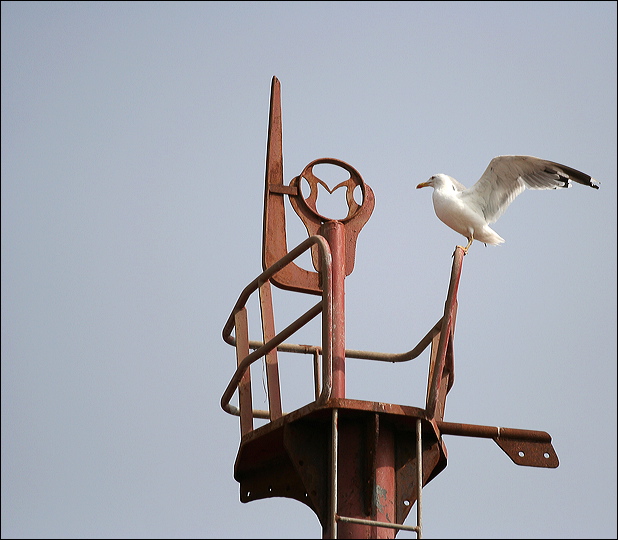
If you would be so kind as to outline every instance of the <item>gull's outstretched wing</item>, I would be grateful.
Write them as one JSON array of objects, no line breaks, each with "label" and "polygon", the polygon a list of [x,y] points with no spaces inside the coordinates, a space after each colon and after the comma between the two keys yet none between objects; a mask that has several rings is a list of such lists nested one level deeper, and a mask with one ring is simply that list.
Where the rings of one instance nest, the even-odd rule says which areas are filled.
[{"label": "gull's outstretched wing", "polygon": [[505,155],[493,158],[480,179],[461,196],[481,210],[487,222],[492,224],[499,218],[514,199],[526,189],[553,189],[570,187],[572,181],[598,189],[599,182],[589,175],[567,166],[557,163],[530,156]]}]

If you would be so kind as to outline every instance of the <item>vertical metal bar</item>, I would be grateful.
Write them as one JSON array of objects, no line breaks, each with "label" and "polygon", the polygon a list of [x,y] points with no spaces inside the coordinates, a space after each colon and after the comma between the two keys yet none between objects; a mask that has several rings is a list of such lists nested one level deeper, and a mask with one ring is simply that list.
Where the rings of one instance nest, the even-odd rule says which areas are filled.
[{"label": "vertical metal bar", "polygon": [[284,199],[283,195],[271,196],[269,185],[284,185],[282,139],[281,91],[279,79],[273,77],[271,87],[268,134],[266,160],[263,230],[262,262],[264,270],[283,257],[286,253],[286,235]]},{"label": "vertical metal bar", "polygon": [[[248,367],[238,384],[240,417],[241,437],[253,430],[253,419],[252,404],[250,367]],[[236,349],[237,361],[238,366],[249,353],[249,343],[248,328],[247,311],[244,307],[236,313],[235,318]]]},{"label": "vertical metal bar", "polygon": [[[367,480],[373,482],[373,478],[367,478],[365,457],[366,435],[366,423],[349,415],[344,415],[339,418],[338,429],[338,492],[337,508],[339,516],[358,519],[364,519],[368,517],[365,512],[365,492],[363,488]],[[371,538],[372,528],[370,524],[340,520],[338,524],[338,538]]]},{"label": "vertical metal bar", "polygon": [[331,430],[331,442],[330,465],[330,495],[329,506],[330,510],[328,531],[325,531],[325,537],[335,539],[337,538],[337,516],[338,484],[337,480],[338,470],[337,464],[338,456],[338,409],[334,407],[332,411]]},{"label": "vertical metal bar", "polygon": [[344,283],[345,277],[345,229],[343,223],[336,221],[328,221],[321,226],[320,231],[327,241],[331,250],[332,262],[332,299],[333,303],[332,326],[333,335],[332,366],[333,377],[331,398],[345,398],[345,287]]},{"label": "vertical metal bar", "polygon": [[[262,253],[262,259],[263,269],[268,269],[287,254],[284,195],[291,195],[298,192],[284,185],[282,139],[281,90],[279,80],[273,76],[271,87],[269,121],[266,160]],[[305,270],[292,262],[279,270],[272,277],[272,282],[276,285],[288,290],[314,294],[320,294],[319,279],[318,273]]]},{"label": "vertical metal bar", "polygon": [[[279,373],[278,366],[277,349],[275,348],[266,353],[265,359],[270,420],[276,420],[282,416]],[[259,294],[262,324],[263,340],[265,344],[275,336],[275,329],[271,287],[269,280],[260,285],[259,290]]]},{"label": "vertical metal bar", "polygon": [[313,358],[314,380],[314,389],[315,399],[318,400],[321,390],[321,385],[320,362],[320,355],[318,350],[314,348],[313,353]]},{"label": "vertical metal bar", "polygon": [[[333,346],[333,282],[332,259],[330,247],[326,241],[320,244],[322,248],[321,271],[320,278],[322,282],[322,375],[322,386],[319,397],[316,402],[323,405],[331,396],[333,384],[333,364],[332,360]],[[318,237],[324,240],[323,237]]]},{"label": "vertical metal bar", "polygon": [[416,424],[416,443],[417,465],[417,503],[417,538],[422,538],[422,494],[423,472],[423,455],[421,419],[417,417]]},{"label": "vertical metal bar", "polygon": [[434,374],[436,367],[437,357],[440,340],[442,331],[439,331],[432,339],[430,349],[430,354],[429,369],[427,390],[426,399],[426,408],[429,405],[430,395],[432,395],[432,382],[434,379]]},{"label": "vertical metal bar", "polygon": [[[430,417],[435,417],[440,404],[446,397],[444,393],[440,391],[448,344],[451,335],[451,331],[453,323],[453,314],[456,307],[456,301],[462,264],[464,253],[463,248],[457,246],[453,255],[453,262],[447,297],[445,304],[444,313],[437,355],[431,380],[429,382],[429,390],[426,410]],[[443,412],[444,407],[442,402],[441,408]]]},{"label": "vertical metal bar", "polygon": [[[345,399],[345,292],[346,258],[345,227],[340,221],[327,221],[320,228],[320,233],[328,242],[332,259],[332,298],[332,351],[332,385],[331,398]],[[347,457],[337,465],[336,487],[337,491],[336,507],[338,512],[350,517],[364,517],[363,490],[360,488],[364,470],[362,458],[363,426],[346,418],[343,424],[337,423],[337,454],[335,458],[336,462],[340,454]],[[371,529],[368,525],[344,522],[336,526],[336,535],[350,538],[367,537]]]},{"label": "vertical metal bar", "polygon": [[[396,491],[395,468],[395,436],[392,427],[378,421],[379,429],[377,435],[377,442],[375,467],[372,472],[375,479],[371,502],[373,519],[382,522],[396,522]],[[396,529],[382,527],[373,527],[374,538],[385,539],[395,539]],[[380,419],[377,413],[375,418]]]}]

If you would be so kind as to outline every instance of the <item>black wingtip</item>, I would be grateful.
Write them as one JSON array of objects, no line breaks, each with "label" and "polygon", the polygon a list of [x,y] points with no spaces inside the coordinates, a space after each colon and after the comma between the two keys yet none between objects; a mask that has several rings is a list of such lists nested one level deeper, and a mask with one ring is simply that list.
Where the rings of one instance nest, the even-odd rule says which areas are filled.
[{"label": "black wingtip", "polygon": [[600,182],[589,175],[578,170],[558,163],[552,162],[552,163],[560,168],[565,173],[569,176],[571,180],[580,184],[585,185],[591,187],[598,190],[600,186]]}]

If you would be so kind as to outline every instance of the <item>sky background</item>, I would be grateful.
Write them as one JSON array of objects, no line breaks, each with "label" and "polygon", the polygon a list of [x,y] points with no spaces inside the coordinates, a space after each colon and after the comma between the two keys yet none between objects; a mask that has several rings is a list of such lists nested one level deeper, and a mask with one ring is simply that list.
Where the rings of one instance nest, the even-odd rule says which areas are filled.
[{"label": "sky background", "polygon": [[[333,156],[354,166],[376,195],[375,211],[358,238],[355,270],[346,280],[347,348],[399,353],[411,349],[442,315],[454,246],[466,241],[434,216],[430,191],[414,187],[441,171],[469,186],[478,179],[494,155],[527,154],[560,162],[592,175],[602,183],[598,191],[577,184],[567,190],[522,193],[493,228],[507,241],[499,248],[475,243],[463,263],[455,341],[455,384],[448,397],[444,420],[548,431],[561,462],[558,469],[519,468],[490,440],[445,436],[449,465],[423,491],[425,538],[616,538],[616,523],[616,2],[276,2],[70,3],[2,2],[1,263],[2,537],[121,538],[321,538],[321,526],[310,508],[283,497],[242,504],[232,470],[239,443],[239,421],[221,410],[219,401],[235,369],[235,350],[223,342],[220,333],[242,289],[260,273],[264,172],[270,84],[277,75],[282,87],[284,174],[286,184],[314,159]],[[423,407],[429,353],[403,365],[347,360],[347,397]],[[298,355],[281,355],[283,407],[288,412],[312,401],[311,358]],[[315,300],[275,289],[275,318],[280,329]],[[293,212],[288,213],[289,247],[305,239],[301,223]],[[253,368],[254,406],[265,409],[261,367]],[[318,343],[319,327],[313,323],[290,343]],[[252,339],[260,338],[254,299],[249,303]]]}]

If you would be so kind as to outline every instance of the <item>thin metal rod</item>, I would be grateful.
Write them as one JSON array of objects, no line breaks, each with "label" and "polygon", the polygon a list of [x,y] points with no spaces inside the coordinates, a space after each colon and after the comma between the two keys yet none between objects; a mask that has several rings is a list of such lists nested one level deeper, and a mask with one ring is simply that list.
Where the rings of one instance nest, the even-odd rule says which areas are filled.
[{"label": "thin metal rod", "polygon": [[401,353],[386,353],[358,350],[346,349],[346,357],[350,358],[371,360],[389,362],[395,363],[408,361],[417,358],[428,346],[431,342],[434,336],[439,333],[442,325],[442,317],[423,338],[419,342],[414,348],[409,351]]},{"label": "thin metal rod", "polygon": [[331,469],[330,473],[331,479],[331,484],[330,499],[329,503],[330,507],[330,521],[329,526],[331,538],[336,539],[337,537],[337,515],[338,485],[338,469],[337,465],[338,453],[338,408],[333,408],[332,413],[331,436],[331,452],[330,461]]},{"label": "thin metal rod", "polygon": [[324,238],[320,236],[322,243],[319,244],[323,250],[321,259],[322,265],[321,270],[321,274],[323,282],[322,313],[322,373],[323,381],[320,396],[316,399],[316,403],[323,404],[330,398],[333,386],[333,361],[334,337],[333,324],[334,318],[333,275],[333,260],[329,244]]},{"label": "thin metal rod", "polygon": [[416,443],[417,465],[417,526],[416,530],[417,534],[417,538],[422,538],[422,494],[423,472],[423,453],[422,438],[421,419],[417,417],[416,424]]},{"label": "thin metal rod", "polygon": [[[252,402],[251,383],[251,374],[249,368],[243,371],[238,383],[238,400],[241,413],[240,417],[241,437],[253,430]],[[245,307],[235,314],[235,324],[237,328],[238,338],[236,350],[237,362],[239,365],[245,356],[249,355],[248,338],[248,334],[247,311]]]},{"label": "thin metal rod", "polygon": [[[345,351],[346,358],[357,359],[371,360],[396,363],[408,361],[417,358],[427,347],[431,342],[434,336],[439,333],[442,323],[442,317],[412,350],[402,353],[386,353],[370,351],[347,349]],[[322,347],[317,345],[294,344],[288,343],[282,343],[277,347],[277,351],[284,352],[304,354],[322,353]],[[263,341],[250,340],[249,345],[251,349],[257,349],[263,345]],[[229,340],[225,340],[231,345],[235,345],[235,340],[232,335]]]},{"label": "thin metal rod", "polygon": [[548,433],[540,431],[521,429],[457,423],[438,421],[437,425],[442,435],[454,435],[494,439],[498,438],[505,439],[512,439],[545,442],[551,442],[552,438]]},{"label": "thin metal rod", "polygon": [[317,350],[313,350],[313,359],[314,381],[314,391],[315,399],[318,399],[320,392],[320,378],[321,380],[320,371],[321,370],[320,363],[320,355]]},{"label": "thin metal rod", "polygon": [[337,515],[336,517],[337,521],[347,522],[352,523],[359,524],[363,524],[381,527],[394,529],[412,531],[417,532],[417,536],[419,531],[417,526],[409,526],[386,522],[357,518],[346,517]]},{"label": "thin metal rod", "polygon": [[[252,414],[254,418],[270,420],[270,411],[257,409],[253,409]],[[223,410],[229,414],[236,416],[240,416],[240,409],[235,406],[228,403]],[[282,416],[285,416],[286,412],[282,412]]]}]

